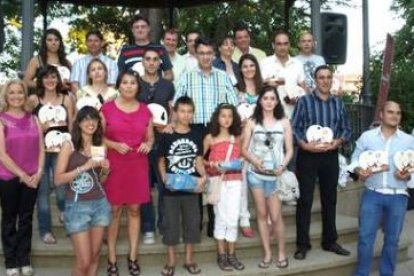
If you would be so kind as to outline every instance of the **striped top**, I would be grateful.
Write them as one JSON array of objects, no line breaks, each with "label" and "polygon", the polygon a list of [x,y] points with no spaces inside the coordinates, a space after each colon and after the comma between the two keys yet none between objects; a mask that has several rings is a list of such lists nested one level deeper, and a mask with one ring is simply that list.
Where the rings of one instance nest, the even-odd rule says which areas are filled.
[{"label": "striped top", "polygon": [[321,99],[317,90],[313,90],[315,91],[300,98],[296,104],[292,117],[292,124],[294,137],[296,142],[302,141],[306,141],[306,130],[312,125],[316,124],[325,127],[329,127],[333,131],[335,140],[341,138],[346,142],[350,140],[352,132],[351,131],[351,127],[348,115],[345,108],[343,101],[338,97],[330,95],[326,101]]},{"label": "striped top", "polygon": [[179,98],[183,96],[187,96],[193,99],[195,106],[195,111],[193,121],[194,124],[206,124],[210,122],[211,116],[216,108],[221,103],[227,103],[235,105],[238,105],[237,93],[227,73],[215,68],[212,69],[209,75],[204,74],[198,66],[197,68],[191,71],[183,73],[179,82],[177,91],[174,98],[174,103]]}]

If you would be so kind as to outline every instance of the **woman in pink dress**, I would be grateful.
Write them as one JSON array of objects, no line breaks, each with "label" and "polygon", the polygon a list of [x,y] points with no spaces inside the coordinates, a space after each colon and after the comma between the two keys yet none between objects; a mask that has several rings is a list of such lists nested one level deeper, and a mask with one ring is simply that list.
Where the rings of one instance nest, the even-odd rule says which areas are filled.
[{"label": "woman in pink dress", "polygon": [[111,165],[111,171],[105,184],[105,189],[108,199],[112,206],[112,222],[108,231],[108,275],[112,276],[119,275],[119,271],[116,261],[116,244],[123,205],[126,206],[128,215],[129,254],[128,259],[128,268],[131,275],[140,275],[140,269],[137,258],[139,233],[140,229],[140,205],[149,202],[150,196],[148,174],[148,160],[147,156],[152,146],[154,138],[153,127],[151,121],[151,114],[146,105],[137,101],[136,97],[139,87],[139,74],[130,70],[119,75],[116,86],[119,91],[119,97],[103,105],[102,110],[105,128],[105,143],[108,148],[108,158]]}]

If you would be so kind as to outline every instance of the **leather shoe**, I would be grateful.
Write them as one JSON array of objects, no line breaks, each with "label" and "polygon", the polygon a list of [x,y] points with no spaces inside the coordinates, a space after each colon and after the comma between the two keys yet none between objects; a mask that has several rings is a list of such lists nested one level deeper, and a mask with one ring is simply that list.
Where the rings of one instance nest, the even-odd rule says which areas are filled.
[{"label": "leather shoe", "polygon": [[306,259],[307,251],[309,250],[303,249],[297,249],[297,250],[294,254],[294,258],[297,260],[302,260]]},{"label": "leather shoe", "polygon": [[332,252],[338,255],[346,256],[350,255],[350,251],[349,251],[345,249],[340,245],[338,243],[334,243],[327,247],[323,247],[323,250],[327,251]]}]

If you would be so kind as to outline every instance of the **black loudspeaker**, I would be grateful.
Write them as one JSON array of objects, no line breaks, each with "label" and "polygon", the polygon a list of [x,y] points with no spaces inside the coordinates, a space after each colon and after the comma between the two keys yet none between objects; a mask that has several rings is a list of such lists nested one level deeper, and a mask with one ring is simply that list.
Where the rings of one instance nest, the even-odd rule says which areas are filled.
[{"label": "black loudspeaker", "polygon": [[347,18],[344,14],[332,13],[321,13],[321,36],[322,54],[327,64],[343,64],[346,62],[347,42]]}]

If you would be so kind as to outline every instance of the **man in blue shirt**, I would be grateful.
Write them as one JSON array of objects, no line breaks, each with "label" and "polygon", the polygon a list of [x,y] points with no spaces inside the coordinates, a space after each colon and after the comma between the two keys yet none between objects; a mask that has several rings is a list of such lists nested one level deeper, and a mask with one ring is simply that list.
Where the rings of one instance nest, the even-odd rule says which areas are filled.
[{"label": "man in blue shirt", "polygon": [[[316,178],[319,182],[322,213],[322,249],[341,255],[349,255],[350,252],[341,247],[336,241],[338,237],[336,229],[336,209],[338,177],[339,173],[338,148],[350,140],[351,134],[351,128],[345,106],[341,99],[330,94],[330,90],[332,86],[332,72],[328,66],[322,65],[315,69],[316,90],[299,98],[294,110],[292,118],[292,123],[295,140],[298,145],[298,152],[296,164],[296,172],[299,184],[300,196],[297,202],[296,218],[297,234],[297,250],[294,255],[295,259],[304,260],[307,253],[311,248],[309,233],[312,204]],[[333,133],[333,141],[328,144],[320,144],[307,140],[305,134],[308,128],[313,125],[319,125],[323,127],[329,127]]]},{"label": "man in blue shirt", "polygon": [[359,176],[360,180],[365,181],[365,189],[362,194],[359,219],[358,262],[357,269],[355,275],[360,276],[368,276],[370,273],[373,254],[373,249],[378,227],[381,221],[384,235],[384,243],[381,256],[379,268],[380,275],[394,275],[399,239],[403,226],[408,200],[407,186],[411,186],[411,182],[412,174],[405,170],[400,172],[396,167],[393,160],[397,151],[414,150],[414,137],[400,130],[399,127],[401,119],[401,109],[398,103],[390,101],[385,103],[380,113],[381,125],[378,127],[367,131],[363,133],[356,143],[356,148],[352,156],[352,164],[357,164],[361,154],[368,150],[380,150],[386,152],[388,159],[388,171],[374,173],[369,169],[363,169],[358,165],[354,170]]}]

